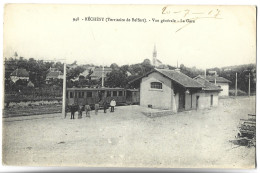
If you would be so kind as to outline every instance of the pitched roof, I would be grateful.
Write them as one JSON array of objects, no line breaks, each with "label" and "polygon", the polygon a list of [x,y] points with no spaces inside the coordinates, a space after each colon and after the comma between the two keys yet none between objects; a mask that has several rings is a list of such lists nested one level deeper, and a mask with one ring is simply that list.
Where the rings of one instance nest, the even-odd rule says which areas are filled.
[{"label": "pitched roof", "polygon": [[30,80],[27,85],[29,87],[34,87],[34,85]]},{"label": "pitched roof", "polygon": [[21,69],[17,69],[13,71],[10,75],[10,76],[25,77],[29,77],[29,71],[28,73],[26,69],[22,69],[21,67]]},{"label": "pitched roof", "polygon": [[[223,78],[225,77],[216,76],[216,82],[219,83],[217,82],[222,83],[231,83],[231,81],[228,81],[230,80]],[[206,76],[206,79],[210,82],[215,82],[215,76]]]},{"label": "pitched roof", "polygon": [[59,68],[54,68],[50,67],[48,70],[48,72],[60,71],[57,69]]},{"label": "pitched roof", "polygon": [[193,79],[205,86],[203,89],[203,90],[208,91],[222,91],[222,89],[214,84],[208,81],[204,78],[200,76]]},{"label": "pitched roof", "polygon": [[[103,71],[103,68],[99,67],[97,68],[95,68],[94,71]],[[110,68],[106,67],[105,69],[104,67],[104,71],[108,71],[111,72],[112,70],[112,68]]]},{"label": "pitched roof", "polygon": [[[102,76],[103,69],[101,68],[96,68],[96,70],[95,68],[93,72],[90,76],[92,77],[101,78]],[[104,68],[104,76],[107,76],[105,75],[109,73],[112,72],[112,69],[110,68]]]},{"label": "pitched roof", "polygon": [[92,70],[93,72],[95,68],[93,67],[88,67],[86,70],[79,74],[79,76],[84,76],[85,77],[89,75],[89,71]]},{"label": "pitched roof", "polygon": [[180,72],[173,70],[159,69],[155,69],[155,70],[164,75],[170,79],[174,81],[187,88],[200,88],[204,87],[204,86],[191,78],[184,74]]},{"label": "pitched roof", "polygon": [[155,69],[149,72],[143,76],[142,76],[131,81],[128,83],[132,83],[137,80],[138,80],[151,73],[156,72],[157,72],[168,78],[173,81],[174,81],[182,86],[186,88],[202,88],[205,86],[201,84],[193,79],[182,73],[178,71],[165,69],[156,69],[155,67]]},{"label": "pitched roof", "polygon": [[63,73],[59,71],[53,71],[52,73],[52,71],[48,73],[46,77],[47,79],[52,78],[58,78],[58,76],[63,75]]}]

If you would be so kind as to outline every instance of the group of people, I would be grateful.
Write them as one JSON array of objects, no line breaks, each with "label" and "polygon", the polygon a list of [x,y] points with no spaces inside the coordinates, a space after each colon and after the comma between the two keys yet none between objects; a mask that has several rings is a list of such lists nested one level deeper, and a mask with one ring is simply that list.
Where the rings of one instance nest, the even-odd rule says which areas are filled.
[{"label": "group of people", "polygon": [[[82,112],[84,111],[84,107],[82,105],[76,106],[78,105],[73,105],[71,106],[70,107],[71,115],[71,119],[75,119],[75,112],[79,111],[78,112],[78,119],[81,119],[82,117]],[[88,105],[85,105],[86,118],[87,117],[91,118],[90,117],[90,113],[91,109],[90,105],[86,104]],[[109,106],[106,100],[104,100],[102,104],[104,112],[105,114]],[[116,106],[116,102],[113,98],[110,103],[111,110],[110,111],[110,112],[114,112],[114,107]],[[100,105],[101,104],[97,103],[95,105],[95,115],[99,114],[98,113],[99,107],[100,109]]]}]

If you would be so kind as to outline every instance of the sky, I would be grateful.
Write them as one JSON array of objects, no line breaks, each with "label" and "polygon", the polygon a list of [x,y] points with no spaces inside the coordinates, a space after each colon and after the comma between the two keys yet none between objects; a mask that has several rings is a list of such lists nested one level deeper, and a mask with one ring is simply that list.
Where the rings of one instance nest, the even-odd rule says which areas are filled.
[{"label": "sky", "polygon": [[[120,65],[139,63],[146,59],[152,59],[154,47],[156,44],[157,57],[162,63],[174,66],[178,63],[190,67],[207,68],[256,63],[256,10],[254,6],[207,6],[143,5],[56,5],[9,4],[5,6],[4,17],[4,42],[3,49],[4,57],[13,57],[16,51],[19,57],[59,61],[69,63],[76,61],[81,64],[109,65],[113,63]],[[118,19],[125,19],[129,18],[130,22],[85,21],[85,17]],[[134,22],[135,18],[144,19],[147,22]],[[161,23],[162,19],[179,21]],[[191,20],[195,20],[194,23],[187,23],[186,19]],[[80,21],[73,21],[73,18],[77,19],[78,16]],[[159,21],[160,22],[153,22],[153,18]],[[185,21],[181,24],[180,20]]]}]

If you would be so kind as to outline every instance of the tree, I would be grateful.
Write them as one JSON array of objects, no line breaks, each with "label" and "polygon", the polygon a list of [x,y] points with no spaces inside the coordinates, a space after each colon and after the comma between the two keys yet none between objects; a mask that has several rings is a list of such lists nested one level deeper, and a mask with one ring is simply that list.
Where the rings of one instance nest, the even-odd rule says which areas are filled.
[{"label": "tree", "polygon": [[120,71],[121,70],[125,73],[129,71],[129,65],[124,65],[120,67]]},{"label": "tree", "polygon": [[127,77],[126,73],[125,73],[121,70],[113,70],[112,72],[107,74],[106,86],[107,85],[109,87],[125,87],[127,83]]},{"label": "tree", "polygon": [[70,79],[75,79],[73,78],[80,76],[78,75],[84,71],[86,69],[80,66],[78,66],[75,68],[69,69],[67,73],[67,77],[70,81]]},{"label": "tree", "polygon": [[143,59],[145,60],[141,63],[144,65],[151,65],[151,63],[150,59]]},{"label": "tree", "polygon": [[180,67],[180,71],[190,77],[193,78],[204,73],[204,71],[200,69],[198,69],[195,67],[190,68],[185,66],[186,65],[181,64]]},{"label": "tree", "polygon": [[112,63],[110,66],[111,69],[112,67],[112,70],[116,70],[120,67],[115,63]]},{"label": "tree", "polygon": [[207,69],[208,71],[211,70],[216,70],[218,75],[227,79],[231,81],[230,86],[231,90],[233,87],[233,89],[235,88],[236,74],[237,73],[237,88],[245,92],[248,92],[249,74],[250,72],[250,90],[253,92],[255,92],[256,88],[256,65],[254,64],[247,64],[245,65],[231,66],[219,68],[214,67],[216,68]]}]

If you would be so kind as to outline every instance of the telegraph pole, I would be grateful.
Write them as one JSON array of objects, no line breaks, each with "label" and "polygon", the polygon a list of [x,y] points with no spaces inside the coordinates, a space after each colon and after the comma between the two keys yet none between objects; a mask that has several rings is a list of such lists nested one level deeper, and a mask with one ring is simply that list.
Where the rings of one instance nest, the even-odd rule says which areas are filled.
[{"label": "telegraph pole", "polygon": [[66,64],[64,61],[64,67],[63,82],[63,89],[62,104],[62,118],[65,118],[66,116]]},{"label": "telegraph pole", "polygon": [[216,84],[216,77],[217,73],[216,75],[217,72],[215,70],[215,86]]},{"label": "telegraph pole", "polygon": [[250,72],[249,74],[249,82],[248,93],[249,98],[250,96]]},{"label": "telegraph pole", "polygon": [[102,89],[104,86],[104,66],[103,64],[102,73]]},{"label": "telegraph pole", "polygon": [[236,74],[235,87],[235,96],[237,96],[237,72]]}]

